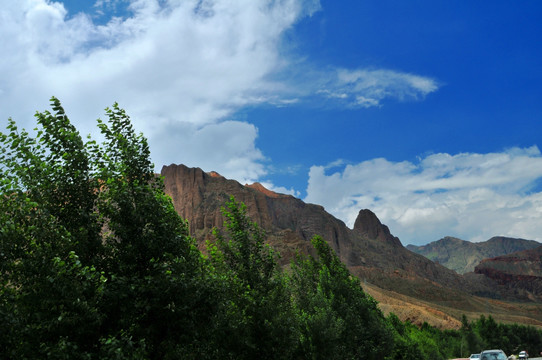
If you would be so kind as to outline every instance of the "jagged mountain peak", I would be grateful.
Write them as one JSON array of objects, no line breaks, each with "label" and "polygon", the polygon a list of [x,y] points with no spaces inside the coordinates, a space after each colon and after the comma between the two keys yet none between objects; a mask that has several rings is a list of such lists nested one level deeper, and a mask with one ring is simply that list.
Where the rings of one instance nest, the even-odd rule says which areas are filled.
[{"label": "jagged mountain peak", "polygon": [[402,246],[398,238],[391,234],[389,229],[385,224],[384,226],[373,211],[367,209],[360,210],[356,219],[354,225],[353,229],[358,232],[371,239],[377,239],[384,242],[397,246],[399,245]]}]

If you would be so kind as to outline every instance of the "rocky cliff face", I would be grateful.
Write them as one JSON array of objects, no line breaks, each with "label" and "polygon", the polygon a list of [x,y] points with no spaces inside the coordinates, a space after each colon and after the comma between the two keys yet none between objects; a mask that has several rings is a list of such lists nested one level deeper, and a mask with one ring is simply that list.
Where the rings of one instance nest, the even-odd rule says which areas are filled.
[{"label": "rocky cliff face", "polygon": [[297,250],[307,253],[311,250],[309,239],[317,233],[330,240],[332,246],[339,254],[348,252],[349,242],[339,242],[339,238],[346,237],[344,233],[345,227],[344,223],[327,214],[321,206],[306,204],[300,200],[288,195],[279,194],[269,191],[259,184],[255,184],[244,186],[235,181],[226,179],[216,173],[206,173],[198,168],[189,168],[183,165],[171,165],[163,168],[161,173],[164,179],[166,193],[172,197],[174,206],[179,214],[189,222],[191,234],[201,243],[212,238],[211,231],[213,227],[222,228],[224,219],[220,209],[228,200],[230,196],[234,196],[236,200],[245,203],[249,217],[261,226],[268,234],[270,244],[279,250],[283,257],[283,262],[288,262]]},{"label": "rocky cliff face", "polygon": [[505,292],[519,299],[535,301],[542,301],[542,246],[538,246],[537,248],[518,252],[489,259],[483,259],[475,269],[475,273],[482,274],[496,282],[501,289],[501,292]]},{"label": "rocky cliff face", "polygon": [[220,209],[232,194],[239,201],[246,204],[249,217],[267,231],[269,243],[282,254],[282,264],[287,264],[296,252],[312,253],[310,239],[315,235],[320,235],[326,240],[352,272],[365,281],[377,284],[382,287],[410,295],[431,299],[436,298],[450,298],[450,293],[464,292],[479,285],[473,285],[454,272],[419,255],[412,253],[402,246],[398,238],[393,236],[387,226],[383,225],[371,210],[360,210],[353,229],[349,229],[345,223],[326,212],[320,205],[308,204],[289,195],[278,194],[265,189],[261,184],[243,185],[235,181],[226,179],[215,172],[207,173],[198,168],[189,168],[183,165],[171,165],[163,167],[161,173],[164,177],[166,193],[172,197],[174,205],[179,214],[189,222],[191,234],[202,244],[206,239],[212,239],[211,231],[213,227],[222,227],[224,221]]}]

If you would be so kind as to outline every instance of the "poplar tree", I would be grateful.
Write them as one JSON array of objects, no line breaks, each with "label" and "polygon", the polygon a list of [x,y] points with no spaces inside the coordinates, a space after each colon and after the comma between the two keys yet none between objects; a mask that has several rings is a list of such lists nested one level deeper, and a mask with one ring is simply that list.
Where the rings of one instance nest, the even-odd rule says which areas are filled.
[{"label": "poplar tree", "polygon": [[164,194],[162,179],[154,174],[147,139],[135,132],[127,114],[116,104],[106,110],[107,121],[98,120],[98,126],[105,140],[100,144],[89,138],[84,139],[67,117],[58,99],[52,97],[51,102],[52,111],[36,112],[37,126],[33,134],[18,128],[16,122],[9,118],[6,133],[0,133],[0,280],[0,358],[64,358],[68,359],[196,357],[205,350],[206,325],[212,315],[209,303],[213,299],[201,254],[189,234],[187,223],[178,216],[169,197]]}]

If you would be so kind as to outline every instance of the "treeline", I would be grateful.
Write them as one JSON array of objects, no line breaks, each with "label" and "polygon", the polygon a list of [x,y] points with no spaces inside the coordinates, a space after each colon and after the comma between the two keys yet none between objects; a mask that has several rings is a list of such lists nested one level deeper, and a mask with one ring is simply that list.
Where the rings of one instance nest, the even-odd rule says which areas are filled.
[{"label": "treeline", "polygon": [[506,324],[498,323],[490,316],[486,317],[482,315],[479,319],[470,322],[463,316],[460,332],[464,346],[472,352],[480,352],[476,349],[501,349],[508,355],[513,354],[517,355],[520,351],[525,350],[533,357],[537,357],[542,351],[542,331],[531,326],[527,326],[518,324]]},{"label": "treeline", "polygon": [[490,316],[469,323],[465,317],[460,331],[441,331],[426,324],[420,327],[400,321],[395,315],[384,316],[375,300],[363,291],[358,279],[352,276],[324,240],[318,236],[312,239],[317,257],[298,255],[286,272],[277,265],[278,254],[265,244],[265,233],[247,217],[245,206],[232,199],[224,205],[225,226],[223,231],[215,230],[215,241],[208,243],[204,254],[198,250],[194,239],[189,236],[188,224],[177,215],[170,199],[164,194],[162,180],[154,175],[146,138],[135,132],[126,113],[116,105],[106,111],[108,122],[97,120],[104,142],[84,140],[68,119],[58,100],[51,99],[53,112],[36,113],[38,125],[33,136],[9,119],[7,134],[0,134],[0,289],[0,359],[397,359],[444,359],[462,356],[488,348],[501,348],[508,353],[526,349],[533,353],[542,350],[541,332],[533,327],[496,324]]}]

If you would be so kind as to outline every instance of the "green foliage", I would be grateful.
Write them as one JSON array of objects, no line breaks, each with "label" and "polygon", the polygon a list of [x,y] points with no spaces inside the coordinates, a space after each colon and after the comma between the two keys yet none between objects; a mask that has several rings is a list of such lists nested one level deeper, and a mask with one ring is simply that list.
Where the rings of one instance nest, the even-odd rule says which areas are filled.
[{"label": "green foliage", "polygon": [[24,130],[19,131],[14,121],[9,120],[7,134],[0,134],[0,237],[0,319],[5,328],[0,337],[0,348],[5,352],[1,358],[162,358],[194,355],[193,344],[206,338],[205,325],[212,315],[207,310],[212,291],[207,285],[203,259],[188,234],[188,226],[176,213],[170,200],[163,192],[162,180],[153,173],[146,138],[135,133],[126,114],[115,104],[112,109],[107,109],[108,123],[100,121],[98,125],[106,141],[100,145],[91,140],[85,142],[66,116],[58,100],[51,98],[53,112],[36,113],[38,125],[35,138]]},{"label": "green foliage", "polygon": [[0,246],[2,250],[1,270],[2,286],[0,293],[0,314],[10,330],[1,338],[9,357],[53,357],[58,354],[73,358],[85,358],[92,341],[96,339],[102,315],[96,308],[103,294],[103,274],[93,266],[92,261],[101,257],[99,232],[101,227],[94,207],[96,196],[89,162],[90,154],[78,133],[69,122],[56,98],[51,100],[55,115],[47,112],[36,115],[40,130],[36,129],[38,137],[32,138],[25,130],[19,131],[14,121],[9,120],[8,134],[0,134],[0,176],[3,180],[0,184],[0,195],[3,199],[0,206]]},{"label": "green foliage", "polygon": [[483,340],[470,323],[465,315],[462,315],[462,325],[460,330],[461,338],[461,354],[466,356],[472,353],[477,353],[481,351],[480,349],[485,348]]},{"label": "green foliage", "polygon": [[410,327],[410,335],[413,340],[418,343],[423,355],[423,358],[428,359],[440,359],[444,360],[447,359],[445,348],[442,347],[446,342],[439,341],[441,336],[441,332],[433,327],[424,322],[420,328]]},{"label": "green foliage", "polygon": [[494,348],[502,349],[507,354],[517,354],[524,349],[531,354],[538,354],[542,346],[542,331],[531,326],[515,324],[508,324],[498,323],[490,316],[486,317],[482,315],[479,319],[470,323],[464,319],[464,325],[468,326],[475,335],[478,342],[476,345],[482,345],[475,351],[479,352],[481,348],[485,349]]},{"label": "green foliage", "polygon": [[290,296],[284,276],[277,264],[277,254],[264,242],[265,234],[257,224],[250,221],[246,213],[246,205],[237,203],[232,197],[222,212],[226,219],[225,225],[226,235],[217,229],[213,232],[216,238],[216,246],[208,244],[211,263],[223,274],[223,288],[222,293],[225,298],[221,306],[220,316],[217,320],[220,328],[225,330],[220,339],[219,347],[223,348],[227,357],[234,359],[290,359],[294,348],[296,338],[293,311],[290,302]]},{"label": "green foliage", "polygon": [[468,355],[461,355],[461,336],[460,332],[453,330],[440,330],[426,323],[419,327],[409,322],[402,323],[395,314],[391,313],[387,318],[394,330],[395,345],[393,351],[392,359],[413,359],[447,359],[461,357],[467,357]]},{"label": "green foliage", "polygon": [[414,329],[411,323],[402,323],[395,314],[391,313],[388,317],[388,320],[393,330],[394,340],[394,345],[391,352],[391,359],[398,360],[413,360],[424,359],[424,357],[419,344],[415,339],[410,336]]},{"label": "green foliage", "polygon": [[[479,353],[486,349],[502,349],[505,353],[509,355],[513,354],[517,355],[520,351],[525,350],[532,354],[537,354],[542,345],[542,331],[534,327],[517,324],[510,324],[498,323],[490,316],[481,315],[478,319],[471,322],[463,314],[461,328],[458,332],[450,331],[440,331],[441,339],[436,343],[441,347],[448,347],[447,354],[451,357],[465,357],[472,353]],[[456,345],[449,347],[451,343],[456,343]]]},{"label": "green foliage", "polygon": [[246,205],[237,203],[232,196],[224,209],[222,207],[222,212],[226,219],[225,226],[227,231],[227,235],[222,234],[218,229],[214,229],[213,233],[217,240],[218,249],[224,254],[223,258],[228,268],[232,270],[244,285],[251,288],[260,288],[264,289],[273,286],[278,268],[276,259],[278,256],[270,246],[264,243],[265,235],[262,229],[255,223],[251,222],[247,215]]},{"label": "green foliage", "polygon": [[362,290],[359,280],[351,275],[327,243],[320,236],[315,236],[311,241],[317,252],[318,259],[310,257],[306,258],[298,256],[296,261],[292,266],[291,283],[295,308],[298,315],[301,337],[298,351],[301,357],[311,359],[335,358],[339,359],[380,359],[387,356],[392,345],[392,334],[375,300],[368,295]]}]

